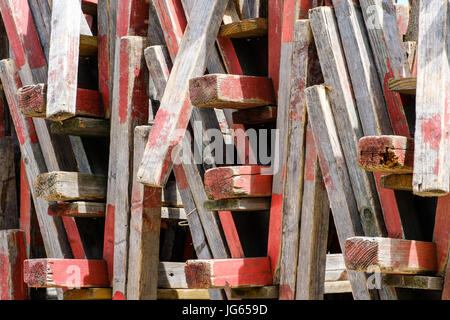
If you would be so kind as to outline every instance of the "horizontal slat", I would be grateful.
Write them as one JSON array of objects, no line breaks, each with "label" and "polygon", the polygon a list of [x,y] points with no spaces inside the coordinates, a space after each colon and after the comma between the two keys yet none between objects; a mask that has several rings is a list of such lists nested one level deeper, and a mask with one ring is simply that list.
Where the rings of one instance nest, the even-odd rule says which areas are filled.
[{"label": "horizontal slat", "polygon": [[390,175],[382,176],[380,180],[380,184],[382,188],[393,189],[391,190],[407,191],[411,191],[412,193],[412,181],[413,175],[411,174],[401,174],[403,175],[396,174],[392,174]]},{"label": "horizontal slat", "polygon": [[394,79],[389,79],[388,86],[389,86],[389,90],[398,92],[402,94],[415,95],[416,93],[416,85],[417,79],[415,78],[392,78]]},{"label": "horizontal slat", "polygon": [[443,278],[439,277],[424,276],[416,275],[396,275],[391,274],[387,275],[383,275],[382,280],[383,285],[399,288],[417,289],[428,290],[442,290],[443,286]]},{"label": "horizontal slat", "polygon": [[110,125],[108,120],[104,119],[100,119],[80,117],[75,117],[61,122],[56,122],[52,123],[50,127],[51,133],[56,134],[60,134],[77,136],[96,137],[110,137]]},{"label": "horizontal slat", "polygon": [[219,36],[227,38],[242,38],[259,37],[267,35],[268,27],[268,23],[267,19],[263,18],[254,18],[250,19],[247,19],[223,25],[221,27],[219,31]]},{"label": "horizontal slat", "polygon": [[277,107],[271,106],[265,106],[261,107],[257,107],[255,108],[238,110],[232,113],[233,123],[238,124],[254,125],[258,124],[271,123],[275,122],[277,117]]},{"label": "horizontal slat", "polygon": [[236,211],[240,212],[251,211],[261,211],[270,209],[270,198],[243,198],[241,199],[228,199],[212,200],[206,201],[203,205],[206,210],[215,211]]}]

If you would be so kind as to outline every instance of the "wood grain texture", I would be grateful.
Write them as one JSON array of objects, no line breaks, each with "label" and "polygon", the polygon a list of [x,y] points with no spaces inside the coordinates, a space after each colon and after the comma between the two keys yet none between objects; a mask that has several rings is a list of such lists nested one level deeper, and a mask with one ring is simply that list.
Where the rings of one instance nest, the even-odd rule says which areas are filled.
[{"label": "wood grain texture", "polygon": [[377,268],[377,272],[392,274],[422,274],[433,273],[437,271],[436,256],[436,247],[434,243],[430,242],[384,238],[356,237],[352,237],[346,240],[344,253],[346,266],[349,270],[367,271],[373,268]]},{"label": "wood grain texture", "polygon": [[244,38],[259,37],[266,36],[268,31],[268,23],[267,19],[263,18],[254,18],[252,19],[245,19],[238,22],[223,25],[220,27],[219,34],[221,37],[230,38]]},{"label": "wood grain texture", "polygon": [[14,229],[8,230],[0,230],[0,300],[26,300],[28,297],[28,292],[25,284],[23,281],[23,265],[26,258],[25,235],[22,230]]},{"label": "wood grain texture", "polygon": [[298,1],[284,1],[280,69],[280,78],[278,96],[277,128],[279,132],[279,145],[275,150],[275,160],[278,166],[278,170],[274,172],[274,179],[272,185],[272,199],[269,224],[268,255],[271,260],[275,282],[279,280],[280,286],[279,291],[280,299],[294,299],[298,256],[299,228],[303,191],[303,177],[305,153],[305,145],[306,109],[305,105],[306,101],[304,90],[308,82],[308,71],[312,62],[309,52],[312,45],[312,35],[309,20],[295,21],[298,9]]},{"label": "wood grain texture", "polygon": [[443,197],[439,197],[437,204],[433,234],[433,240],[436,244],[437,255],[438,265],[438,275],[443,275],[445,271],[449,258],[450,232],[450,195],[448,195]]},{"label": "wood grain texture", "polygon": [[[314,86],[306,89],[307,105],[307,110],[322,173],[334,219],[339,241],[341,248],[345,248],[345,241],[347,238],[364,234],[359,215],[342,149],[339,143],[336,126],[334,122],[329,99],[326,90],[325,86]],[[366,277],[364,274],[350,271],[348,275],[351,283],[354,299],[366,299],[376,298],[371,296],[367,287]]]},{"label": "wood grain texture", "polygon": [[158,300],[210,300],[211,298],[210,290],[202,289],[158,289],[157,294]]},{"label": "wood grain texture", "polygon": [[230,199],[212,200],[206,201],[203,205],[206,210],[217,211],[234,211],[238,212],[259,211],[270,210],[270,200],[266,198],[238,198],[236,199]]},{"label": "wood grain texture", "polygon": [[0,169],[0,192],[1,196],[0,205],[0,230],[15,229],[19,227],[19,210],[17,204],[17,199],[18,199],[16,187],[16,180],[14,156],[14,142],[13,137],[3,136],[5,137],[0,137],[0,162],[2,165]]},{"label": "wood grain texture", "polygon": [[205,172],[204,180],[205,184],[205,190],[209,199],[224,199],[246,197],[267,197],[271,195],[272,176],[263,172],[267,169],[267,167],[257,166],[240,166],[236,167],[226,167],[212,168]]},{"label": "wood grain texture", "polygon": [[450,12],[448,1],[420,1],[417,67],[416,113],[414,169],[413,180],[413,193],[420,196],[443,196],[450,192],[450,143],[449,131],[450,125],[450,109],[448,105],[449,91],[449,60],[450,51],[449,47],[450,39],[448,28]]},{"label": "wood grain texture", "polygon": [[394,78],[406,78],[411,76],[408,62],[397,20],[394,4],[389,0],[375,1],[377,0],[362,0],[360,3],[364,20],[368,34],[378,74],[383,90],[394,134],[404,136],[410,136],[410,129],[407,122],[402,101],[400,95],[396,92],[389,91],[388,86],[389,79]]},{"label": "wood grain texture", "polygon": [[111,102],[110,98],[112,91],[112,81],[110,59],[110,53],[111,37],[112,27],[110,24],[110,0],[100,1],[97,7],[97,28],[98,48],[97,52],[98,68],[98,86],[102,99],[102,103],[105,110],[105,117],[110,118],[110,108]]},{"label": "wood grain texture", "polygon": [[325,82],[331,89],[328,93],[338,133],[346,163],[359,214],[364,233],[369,236],[382,236],[387,234],[373,176],[358,167],[357,147],[359,139],[364,135],[358,114],[349,76],[347,69],[342,46],[336,21],[331,7],[321,7],[310,10],[311,27],[314,37]]},{"label": "wood grain texture", "polygon": [[301,218],[299,234],[297,273],[296,284],[295,299],[300,300],[322,300],[325,292],[324,286],[326,269],[326,252],[327,248],[330,206],[314,144],[312,133],[310,125],[308,125],[306,133],[305,158],[305,164],[303,186],[303,193],[301,213]]},{"label": "wood grain texture", "polygon": [[382,176],[380,180],[380,184],[382,188],[386,188],[394,190],[411,191],[412,191],[412,174],[400,174],[402,175],[394,174],[389,174],[391,175]]},{"label": "wood grain texture", "polygon": [[126,279],[126,300],[155,300],[157,297],[160,239],[161,217],[161,196],[162,190],[159,188],[153,188],[144,186],[136,181],[136,175],[148,137],[150,126],[139,126],[135,128],[134,137],[134,144],[132,186],[131,211],[129,240],[128,251],[128,275]]},{"label": "wood grain texture", "polygon": [[272,123],[276,122],[277,114],[277,107],[271,106],[260,107],[252,108],[248,109],[238,110],[232,113],[233,122],[237,124],[251,125],[268,123]]},{"label": "wood grain texture", "polygon": [[278,299],[279,294],[278,291],[279,290],[278,286],[265,286],[261,287],[238,288],[231,288],[231,297],[234,299]]},{"label": "wood grain texture", "polygon": [[106,195],[106,184],[107,180],[105,176],[99,175],[84,174],[76,172],[66,172],[59,171],[55,172],[51,172],[38,175],[34,182],[34,190],[37,196],[47,201],[54,201],[97,200],[104,200]]},{"label": "wood grain texture", "polygon": [[30,259],[24,261],[24,281],[29,287],[42,288],[64,288],[109,287],[106,264],[104,260],[67,259]]},{"label": "wood grain texture", "polygon": [[273,79],[273,84],[275,93],[275,97],[278,97],[279,78],[280,66],[281,44],[282,31],[283,17],[283,5],[285,0],[273,0],[268,2],[268,76]]},{"label": "wood grain texture", "polygon": [[450,273],[450,262],[447,266],[445,273],[444,280],[444,285],[442,295],[442,300],[450,300],[450,277],[448,276]]},{"label": "wood grain texture", "polygon": [[414,95],[416,94],[417,78],[413,77],[408,77],[410,78],[393,78],[388,81],[389,90],[398,92],[402,94]]},{"label": "wood grain texture", "polygon": [[88,300],[96,301],[97,300],[112,300],[112,288],[84,288],[82,289],[73,289],[65,291],[64,294],[63,300],[81,301]]},{"label": "wood grain texture", "polygon": [[77,201],[75,202],[64,202],[50,203],[48,207],[48,214],[51,216],[66,216],[82,218],[97,218],[105,216],[105,203],[99,202],[89,202]]},{"label": "wood grain texture", "polygon": [[382,284],[387,286],[399,288],[415,289],[426,290],[442,290],[443,286],[443,279],[440,277],[425,276],[417,275],[402,275],[386,274],[382,276]]},{"label": "wood grain texture", "polygon": [[55,122],[51,124],[50,129],[51,133],[53,134],[68,135],[84,137],[109,137],[110,133],[110,123],[105,119],[98,119],[83,117],[76,117],[60,122]]},{"label": "wood grain texture", "polygon": [[358,163],[361,168],[368,171],[399,174],[412,173],[414,162],[414,140],[410,138],[399,136],[367,136],[359,139],[358,150]]},{"label": "wood grain texture", "polygon": [[60,121],[76,115],[76,99],[78,76],[78,65],[80,49],[80,25],[82,13],[79,1],[52,0],[51,37],[48,64],[48,86],[46,116],[49,119]]},{"label": "wood grain texture", "polygon": [[238,75],[216,74],[210,74],[204,76],[190,79],[189,84],[189,93],[191,102],[194,106],[212,108],[226,108],[241,109],[269,105],[274,103],[273,89],[270,78]]},{"label": "wood grain texture", "polygon": [[201,289],[229,287],[233,288],[240,287],[263,286],[272,284],[272,274],[270,268],[270,263],[268,257],[262,258],[223,259],[201,260],[188,260],[185,267],[186,281],[189,288]]},{"label": "wood grain texture", "polygon": [[227,2],[226,0],[200,1],[196,5],[191,13],[190,23],[187,27],[176,58],[158,111],[155,118],[154,125],[150,133],[149,140],[138,174],[138,181],[144,184],[161,187],[166,184],[172,166],[171,155],[174,145],[180,142],[190,117],[192,108],[188,98],[189,85],[188,80],[204,73],[206,66],[207,57],[213,46]]},{"label": "wood grain texture", "polygon": [[[21,112],[26,116],[44,118],[46,117],[47,103],[47,84],[37,84],[35,85],[28,85],[23,87],[18,90],[19,107]],[[99,93],[98,91],[78,88],[76,91],[76,109],[74,115],[104,118],[104,112]]]},{"label": "wood grain texture", "polygon": [[114,266],[113,270],[114,274],[112,286],[114,299],[126,296],[126,279],[128,258],[127,254],[129,231],[130,208],[132,196],[131,191],[133,167],[133,151],[134,128],[139,125],[147,124],[149,103],[148,94],[148,74],[145,66],[144,51],[146,44],[146,38],[135,36],[127,36],[121,38],[117,46],[114,87],[112,96],[109,164],[108,171],[108,190],[106,199],[107,205],[106,220],[110,214],[114,223],[114,260],[104,257],[111,269],[111,262]]}]

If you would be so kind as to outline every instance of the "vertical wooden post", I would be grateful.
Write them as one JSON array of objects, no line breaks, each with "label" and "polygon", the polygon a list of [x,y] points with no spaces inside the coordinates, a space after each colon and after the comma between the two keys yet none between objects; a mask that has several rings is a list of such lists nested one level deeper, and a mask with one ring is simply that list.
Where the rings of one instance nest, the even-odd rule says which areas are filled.
[{"label": "vertical wooden post", "polygon": [[[285,0],[271,0],[268,4],[268,67],[269,77],[272,78],[275,92],[275,96],[278,97],[279,77],[280,62],[281,46],[282,32],[283,14],[283,5]],[[298,17],[292,17],[295,19]]]}]

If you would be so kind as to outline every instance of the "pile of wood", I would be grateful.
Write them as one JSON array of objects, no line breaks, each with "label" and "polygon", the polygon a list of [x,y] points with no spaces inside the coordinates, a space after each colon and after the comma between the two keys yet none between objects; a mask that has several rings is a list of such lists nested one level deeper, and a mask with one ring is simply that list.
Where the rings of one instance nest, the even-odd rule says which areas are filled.
[{"label": "pile of wood", "polygon": [[448,106],[450,10],[448,0],[412,0],[409,7],[390,0],[31,0],[0,0],[0,128],[0,291],[0,299],[129,300],[154,299],[357,299],[361,300],[450,299],[450,110]]}]

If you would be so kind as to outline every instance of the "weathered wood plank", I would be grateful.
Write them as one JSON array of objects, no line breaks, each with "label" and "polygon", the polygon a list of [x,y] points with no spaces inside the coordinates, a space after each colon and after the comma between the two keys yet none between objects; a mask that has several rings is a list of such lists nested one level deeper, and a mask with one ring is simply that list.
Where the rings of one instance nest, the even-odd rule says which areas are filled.
[{"label": "weathered wood plank", "polygon": [[331,294],[348,293],[352,293],[352,289],[350,281],[335,281],[331,282],[326,282],[324,285],[324,293],[327,294]]},{"label": "weathered wood plank", "polygon": [[[23,87],[18,90],[19,108],[22,113],[27,116],[44,118],[46,117],[47,103],[47,84],[37,84],[35,85],[28,85]],[[104,117],[104,111],[101,102],[99,92],[94,90],[84,89],[78,88],[76,95],[76,108],[75,115],[93,117]]]},{"label": "weathered wood plank", "polygon": [[133,300],[157,300],[159,251],[160,247],[161,211],[161,196],[162,190],[158,188],[147,187],[137,182],[136,179],[137,170],[142,157],[150,128],[150,126],[137,126],[134,132],[134,144],[131,209],[130,228],[128,250],[128,275],[126,279],[126,299]]},{"label": "weathered wood plank", "polygon": [[394,190],[411,191],[412,191],[412,174],[404,174],[400,175],[396,174],[389,174],[391,175],[382,176],[380,180],[380,184],[382,188],[386,188]]},{"label": "weathered wood plank", "polygon": [[[330,104],[325,86],[314,86],[306,89],[307,105],[307,110],[312,129],[313,135],[321,169],[332,211],[341,248],[345,248],[345,240],[350,237],[364,234],[357,208],[357,207],[344,158],[343,152],[340,146],[336,126],[334,122]],[[351,282],[354,299],[371,299],[372,297],[367,287],[367,279],[365,274],[351,271],[348,274]]]},{"label": "weathered wood plank", "polygon": [[304,145],[306,121],[305,95],[304,90],[308,81],[308,72],[311,62],[309,52],[313,40],[309,20],[297,21],[299,1],[290,1],[284,1],[280,69],[280,77],[278,95],[277,129],[279,130],[279,143],[275,150],[274,162],[278,165],[278,170],[274,172],[274,177],[272,185],[272,197],[269,226],[268,247],[268,255],[271,260],[275,282],[279,280],[280,286],[279,291],[280,299],[291,300],[295,298],[295,287],[298,257],[299,227],[303,190],[303,175],[305,154]]},{"label": "weathered wood plank", "polygon": [[386,173],[402,174],[407,173],[412,173],[414,162],[414,140],[408,137],[396,136],[367,136],[359,139],[358,150],[358,163],[361,168],[368,171]]},{"label": "weathered wood plank", "polygon": [[411,77],[407,78],[393,78],[388,81],[389,90],[398,92],[402,94],[414,95],[416,94],[417,78],[415,77]]},{"label": "weathered wood plank", "polygon": [[222,199],[246,197],[269,197],[271,193],[272,176],[263,172],[269,168],[261,166],[238,166],[236,167],[225,167],[213,168],[206,171],[204,176],[205,190],[210,199]]},{"label": "weathered wood plank", "polygon": [[158,300],[207,300],[211,299],[210,290],[204,289],[158,289],[157,296]]},{"label": "weathered wood plank", "polygon": [[42,288],[65,288],[108,287],[109,285],[105,260],[68,259],[29,259],[24,261],[24,281],[29,287]]},{"label": "weathered wood plank", "polygon": [[258,124],[271,123],[276,122],[277,114],[277,107],[271,106],[265,106],[263,107],[259,107],[247,109],[238,110],[232,113],[233,121],[234,123],[238,124],[251,125]]},{"label": "weathered wood plank", "polygon": [[409,0],[410,7],[409,14],[409,18],[407,31],[404,37],[405,41],[417,41],[418,37],[419,12],[420,4],[421,0]]},{"label": "weathered wood plank", "polygon": [[[278,97],[279,78],[281,49],[282,35],[283,13],[283,5],[285,0],[273,0],[268,2],[268,75],[273,81],[273,85],[275,93],[275,97]],[[291,14],[295,14],[292,11]]]},{"label": "weathered wood plank", "polygon": [[428,242],[386,238],[352,237],[346,240],[344,254],[346,266],[349,270],[355,270],[369,272],[375,268],[381,273],[396,274],[422,274],[433,273],[437,271],[436,256],[436,245],[432,242]]},{"label": "weathered wood plank", "polygon": [[[81,2],[81,6],[83,13],[84,13],[95,16],[96,15],[97,15],[98,0],[82,0]],[[102,2],[101,0],[100,3]]]},{"label": "weathered wood plank", "polygon": [[97,11],[97,28],[98,48],[97,52],[98,66],[98,86],[105,112],[105,117],[110,118],[110,106],[111,102],[110,97],[112,94],[112,87],[113,81],[111,74],[112,71],[110,63],[110,53],[111,37],[112,27],[110,24],[110,0],[103,0],[98,4]]},{"label": "weathered wood plank", "polygon": [[278,299],[279,293],[278,294],[279,288],[278,286],[265,286],[261,287],[257,287],[239,288],[231,288],[231,298],[234,299]]},{"label": "weathered wood plank", "polygon": [[442,300],[450,300],[450,263],[448,263],[447,266],[445,273],[444,280],[444,285],[442,295]]},{"label": "weathered wood plank", "polygon": [[65,290],[63,300],[75,300],[79,301],[86,300],[112,300],[112,288],[84,288],[82,289],[77,289]]},{"label": "weathered wood plank", "polygon": [[387,286],[399,288],[417,289],[426,290],[442,290],[443,286],[443,280],[441,277],[437,277],[414,275],[404,275],[386,274],[382,276],[382,284]]},{"label": "weathered wood plank", "polygon": [[188,260],[185,267],[186,281],[189,288],[201,289],[230,287],[232,288],[239,287],[264,286],[272,284],[272,274],[270,268],[270,262],[268,257],[262,258],[222,259],[202,260]]},{"label": "weathered wood plank", "polygon": [[60,122],[51,123],[50,130],[52,134],[57,134],[77,136],[86,137],[109,137],[110,133],[110,125],[108,120],[102,119],[98,119],[83,117],[76,117]]},{"label": "weathered wood plank", "polygon": [[190,79],[189,84],[189,93],[191,102],[194,106],[210,108],[226,108],[241,109],[269,105],[274,103],[273,89],[271,79],[264,77],[247,76],[239,75],[215,74],[211,74],[200,77]]},{"label": "weathered wood plank", "polygon": [[185,209],[183,208],[163,207],[161,209],[161,219],[174,220],[185,220],[187,219],[187,215]]},{"label": "weathered wood plank", "polygon": [[12,229],[8,230],[0,230],[0,300],[26,300],[28,296],[27,288],[23,280],[23,265],[26,258],[25,236],[24,231],[16,229]]},{"label": "weathered wood plank", "polygon": [[450,143],[449,131],[450,125],[450,109],[448,105],[449,91],[449,61],[450,49],[449,45],[450,39],[448,30],[450,21],[450,15],[448,1],[420,1],[418,45],[417,72],[415,141],[413,187],[414,194],[421,196],[443,196],[450,192]]},{"label": "weathered wood plank", "polygon": [[392,78],[406,78],[411,76],[408,62],[397,20],[395,9],[393,2],[389,0],[361,0],[360,3],[364,20],[368,34],[378,74],[384,92],[387,107],[391,121],[393,132],[395,135],[410,136],[410,131],[404,110],[403,103],[399,93],[388,90],[388,81]]},{"label": "weathered wood plank", "polygon": [[266,36],[268,31],[268,23],[267,19],[263,18],[253,18],[251,19],[245,19],[238,22],[223,25],[220,27],[219,34],[221,37],[230,38],[244,38],[259,37]]},{"label": "weathered wood plank", "polygon": [[295,299],[300,300],[322,300],[325,292],[324,283],[326,280],[326,252],[327,248],[330,206],[318,160],[310,125],[309,123],[306,130],[305,161],[300,230],[298,249],[298,255]]},{"label": "weathered wood plank", "polygon": [[443,197],[439,197],[436,210],[435,221],[433,233],[433,240],[436,244],[438,265],[438,275],[444,275],[446,266],[448,263],[449,256],[450,234],[450,195],[448,195]]},{"label": "weathered wood plank", "polygon": [[84,35],[81,34],[80,37],[79,44],[80,42],[79,55],[83,57],[90,56],[97,56],[98,50],[98,40],[96,36],[92,36]]},{"label": "weathered wood plank", "polygon": [[215,211],[235,211],[240,212],[257,211],[270,210],[270,199],[264,198],[239,198],[237,199],[230,199],[212,200],[206,201],[203,205],[206,210]]},{"label": "weathered wood plank", "polygon": [[82,13],[79,1],[52,0],[52,6],[51,31],[51,36],[48,65],[48,86],[46,116],[49,119],[60,121],[76,115],[76,100],[78,73],[78,66],[80,47],[80,25]]},{"label": "weathered wood plank", "polygon": [[105,216],[105,203],[97,202],[89,202],[77,201],[75,202],[64,202],[50,203],[48,209],[48,214],[51,216],[66,216],[82,218],[97,218]]},{"label": "weathered wood plank", "polygon": [[187,126],[192,110],[188,97],[189,84],[187,80],[200,75],[204,72],[208,55],[214,43],[227,2],[226,0],[218,0],[212,1],[200,0],[203,2],[197,2],[191,14],[190,22],[187,27],[176,58],[158,111],[155,118],[154,125],[150,133],[149,140],[138,174],[138,181],[144,184],[160,187],[165,186],[172,167],[171,155],[174,145],[179,143]]},{"label": "weathered wood plank", "polygon": [[146,38],[135,36],[121,37],[117,47],[113,96],[112,94],[110,149],[109,157],[107,203],[106,219],[111,218],[114,222],[114,258],[112,262],[109,257],[104,256],[110,269],[114,274],[112,286],[114,299],[120,299],[126,297],[126,285],[128,244],[130,211],[132,195],[131,193],[133,160],[132,148],[134,136],[134,128],[139,125],[147,124],[149,100],[148,95],[148,74],[145,66],[144,51],[146,44]]},{"label": "weathered wood plank", "polygon": [[[0,230],[15,229],[19,227],[19,211],[17,205],[16,176],[15,172],[14,153],[14,142],[13,137],[6,136],[0,137],[0,163],[2,164],[0,170],[0,194],[2,195],[0,203]],[[0,110],[1,113],[4,110]]]},{"label": "weathered wood plank", "polygon": [[333,9],[329,7],[321,7],[309,10],[311,25],[326,86],[333,88],[328,92],[339,137],[344,154],[351,183],[357,205],[358,213],[362,216],[360,220],[365,234],[369,236],[385,236],[386,232],[381,208],[377,194],[375,181],[372,175],[359,168],[357,148],[359,139],[363,136],[363,130],[357,113],[357,109],[347,69],[336,20],[333,14]]},{"label": "weathered wood plank", "polygon": [[51,172],[38,175],[34,182],[34,189],[36,196],[48,201],[53,201],[98,200],[104,200],[106,195],[106,184],[107,180],[105,176],[99,175],[84,174],[76,172],[66,172],[61,171],[57,172]]}]

